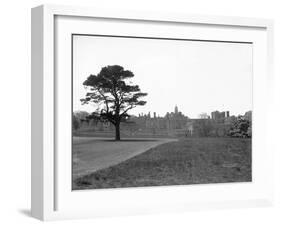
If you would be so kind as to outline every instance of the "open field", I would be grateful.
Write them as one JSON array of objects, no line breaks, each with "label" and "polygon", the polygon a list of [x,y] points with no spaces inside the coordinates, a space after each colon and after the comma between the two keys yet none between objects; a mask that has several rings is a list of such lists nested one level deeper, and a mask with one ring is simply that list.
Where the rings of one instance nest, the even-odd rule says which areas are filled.
[{"label": "open field", "polygon": [[145,152],[116,165],[108,168],[99,170],[95,172],[78,178],[73,181],[73,189],[115,188],[120,187],[153,186],[170,185],[200,184],[209,183],[244,182],[251,181],[252,177],[251,172],[251,139],[229,138],[190,138],[159,145]]}]

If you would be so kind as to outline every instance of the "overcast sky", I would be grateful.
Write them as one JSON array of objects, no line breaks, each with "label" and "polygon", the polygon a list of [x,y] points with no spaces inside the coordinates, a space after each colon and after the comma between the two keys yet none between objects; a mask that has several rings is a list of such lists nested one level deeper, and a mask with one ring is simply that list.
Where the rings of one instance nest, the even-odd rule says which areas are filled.
[{"label": "overcast sky", "polygon": [[174,110],[176,104],[180,111],[191,118],[197,118],[200,113],[205,112],[209,114],[214,110],[224,111],[229,110],[231,115],[243,114],[247,111],[252,109],[252,45],[248,44],[213,42],[193,41],[158,40],[135,38],[100,37],[90,36],[75,36],[73,38],[73,111],[84,110],[91,112],[96,108],[92,105],[81,105],[80,99],[84,97],[86,92],[82,84],[90,74],[97,74],[104,66],[117,64],[123,66],[125,70],[131,70],[136,76],[131,80],[140,86],[142,92],[147,92],[148,96],[144,98],[148,103],[144,106],[139,106],[130,112],[136,115],[140,113],[156,112],[161,116]]}]

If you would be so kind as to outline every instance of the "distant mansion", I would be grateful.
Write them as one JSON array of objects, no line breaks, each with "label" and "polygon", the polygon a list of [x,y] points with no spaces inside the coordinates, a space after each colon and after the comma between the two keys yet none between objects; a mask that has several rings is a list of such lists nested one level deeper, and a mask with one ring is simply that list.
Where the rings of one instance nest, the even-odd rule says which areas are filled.
[{"label": "distant mansion", "polygon": [[[222,112],[216,111],[212,112],[210,117],[206,114],[197,119],[192,119],[186,116],[175,106],[173,113],[168,111],[164,117],[157,116],[155,111],[152,116],[150,113],[146,114],[140,114],[137,116],[132,116],[125,122],[121,123],[121,133],[127,136],[171,136],[178,137],[183,136],[187,137],[192,136],[225,136],[227,132],[236,118],[236,116],[230,116],[229,111]],[[80,121],[80,131],[86,133],[90,131],[101,134],[112,133],[114,132],[114,126],[107,122],[102,122],[95,120],[85,120],[85,115],[78,112],[76,115]],[[252,112],[248,110],[243,117],[251,121]]]}]

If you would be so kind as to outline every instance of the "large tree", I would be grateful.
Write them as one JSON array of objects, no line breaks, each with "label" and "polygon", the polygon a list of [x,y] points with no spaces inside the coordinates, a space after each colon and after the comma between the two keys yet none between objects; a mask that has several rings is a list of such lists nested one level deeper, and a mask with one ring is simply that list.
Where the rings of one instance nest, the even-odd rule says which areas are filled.
[{"label": "large tree", "polygon": [[129,116],[128,111],[138,106],[146,105],[146,101],[140,100],[140,99],[148,94],[141,92],[138,85],[134,85],[127,79],[133,78],[134,74],[128,70],[124,70],[123,66],[115,65],[103,67],[100,72],[96,75],[91,75],[85,80],[83,84],[88,91],[85,98],[81,100],[83,104],[95,103],[98,107],[91,115],[91,117],[101,120],[107,120],[115,126],[115,140],[120,140],[120,123],[126,120]]}]

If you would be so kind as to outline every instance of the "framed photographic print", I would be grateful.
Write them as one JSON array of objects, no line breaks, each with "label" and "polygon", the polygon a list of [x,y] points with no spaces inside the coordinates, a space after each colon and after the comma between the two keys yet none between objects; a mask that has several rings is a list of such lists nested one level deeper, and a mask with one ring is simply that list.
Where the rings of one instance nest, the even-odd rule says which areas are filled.
[{"label": "framed photographic print", "polygon": [[108,11],[85,8],[45,5],[32,9],[32,216],[44,220],[120,215],[199,209],[270,205],[272,201],[272,151],[268,148],[266,119],[271,113],[270,100],[273,80],[272,70],[273,28],[272,21],[264,19],[148,13],[138,12]]}]

